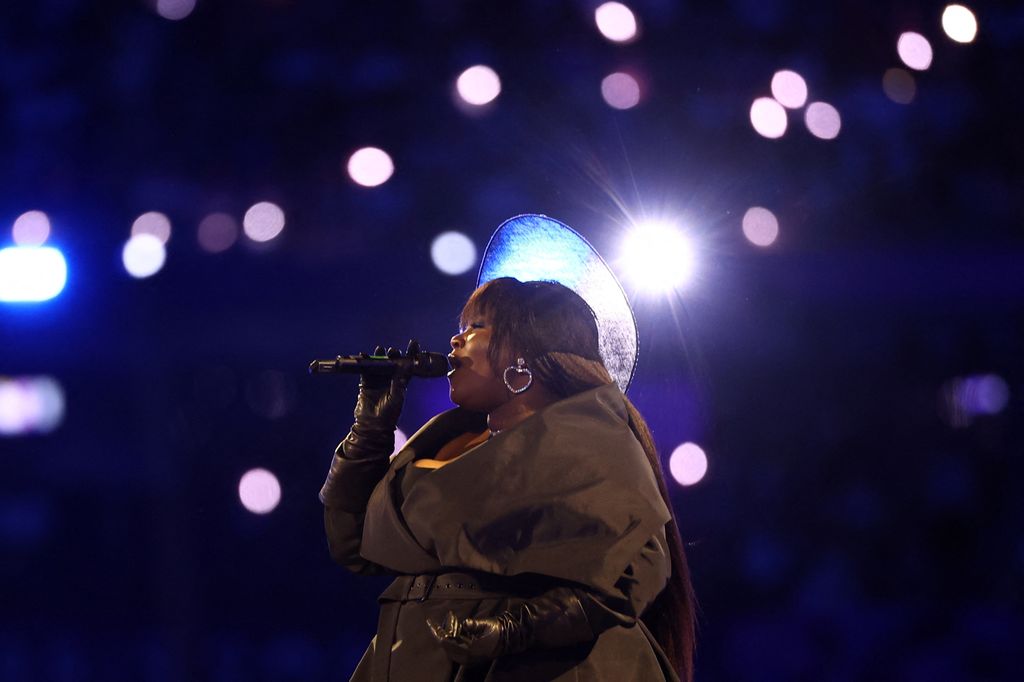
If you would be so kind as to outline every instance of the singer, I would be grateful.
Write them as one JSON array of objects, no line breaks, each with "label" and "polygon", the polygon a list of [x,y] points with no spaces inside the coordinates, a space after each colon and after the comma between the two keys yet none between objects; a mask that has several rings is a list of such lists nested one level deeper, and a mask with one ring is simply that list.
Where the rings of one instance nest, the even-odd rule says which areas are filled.
[{"label": "singer", "polygon": [[461,314],[461,329],[451,340],[450,397],[458,407],[434,417],[389,461],[409,376],[362,376],[352,429],[337,449],[322,492],[327,539],[333,559],[355,573],[398,575],[382,595],[378,631],[351,678],[355,682],[416,681],[692,680],[695,609],[686,561],[655,448],[645,422],[606,369],[598,342],[598,319],[583,298],[562,284],[501,277],[482,284],[470,297]]}]

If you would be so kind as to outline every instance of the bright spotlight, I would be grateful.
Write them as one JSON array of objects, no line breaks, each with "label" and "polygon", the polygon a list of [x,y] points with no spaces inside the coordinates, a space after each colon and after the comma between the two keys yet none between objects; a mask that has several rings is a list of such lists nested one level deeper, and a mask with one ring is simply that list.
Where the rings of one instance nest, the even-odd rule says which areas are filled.
[{"label": "bright spotlight", "polygon": [[621,261],[626,277],[642,289],[664,291],[683,287],[692,279],[696,266],[694,249],[688,239],[676,226],[659,222],[649,222],[638,225],[628,233],[623,243]]},{"label": "bright spotlight", "polygon": [[814,136],[824,140],[830,140],[838,137],[841,127],[841,119],[838,110],[833,106],[824,102],[812,102],[805,111],[805,123],[808,129]]},{"label": "bright spotlight", "polygon": [[806,102],[808,95],[808,89],[805,79],[799,74],[790,70],[780,70],[774,74],[771,83],[771,88],[774,98],[784,107],[796,109],[802,107]]},{"label": "bright spotlight", "polygon": [[163,243],[158,237],[151,234],[138,234],[129,238],[122,251],[122,261],[127,272],[133,277],[141,279],[154,275],[163,267],[166,259],[166,251]]},{"label": "bright spotlight", "polygon": [[928,69],[932,63],[933,51],[928,39],[916,32],[905,32],[898,37],[897,50],[900,58],[909,68],[921,71]]},{"label": "bright spotlight", "polygon": [[501,83],[497,73],[489,67],[484,65],[476,65],[467,69],[460,74],[456,82],[456,89],[462,100],[471,105],[482,106],[489,103],[499,96],[501,89]]},{"label": "bright spotlight", "polygon": [[51,299],[61,293],[67,281],[67,265],[63,255],[57,248],[38,246],[17,246],[0,249],[0,302],[39,302]]},{"label": "bright spotlight", "polygon": [[772,98],[766,97],[760,97],[753,102],[750,111],[750,120],[756,132],[766,138],[775,139],[782,137],[786,131],[788,123],[785,109],[781,104]]},{"label": "bright spotlight", "polygon": [[246,236],[255,242],[267,242],[277,237],[282,231],[285,225],[285,214],[279,206],[271,202],[258,202],[248,209],[243,218],[243,229]]},{"label": "bright spotlight", "polygon": [[641,93],[639,84],[633,76],[623,72],[615,72],[602,79],[601,88],[602,97],[607,104],[615,109],[624,110],[635,107],[640,101]]},{"label": "bright spotlight", "polygon": [[957,4],[951,4],[945,8],[942,17],[942,25],[945,32],[950,39],[962,43],[970,43],[975,39],[978,29],[978,22],[973,12],[965,6]]},{"label": "bright spotlight", "polygon": [[707,472],[708,464],[708,459],[702,448],[693,442],[687,442],[676,447],[670,456],[669,463],[669,470],[675,480],[682,486],[691,486],[701,481]]},{"label": "bright spotlight", "polygon": [[171,224],[169,218],[164,214],[156,211],[152,211],[140,215],[133,223],[131,230],[131,235],[146,234],[150,234],[158,238],[164,244],[168,243],[171,233]]},{"label": "bright spotlight", "polygon": [[595,11],[595,21],[599,30],[604,37],[613,42],[623,43],[631,41],[637,36],[638,28],[634,13],[626,6],[618,2],[606,2],[598,7]]},{"label": "bright spotlight", "polygon": [[266,514],[274,510],[279,504],[281,497],[281,488],[277,477],[271,472],[262,468],[256,468],[246,472],[241,478],[238,487],[238,492],[241,503],[249,511],[255,514]]},{"label": "bright spotlight", "polygon": [[376,187],[386,182],[393,175],[395,168],[392,159],[384,150],[374,147],[366,147],[358,150],[351,155],[347,163],[347,170],[350,177],[355,183],[365,187]]},{"label": "bright spotlight", "polygon": [[434,264],[441,272],[451,275],[463,274],[472,268],[477,262],[477,255],[475,246],[470,238],[464,234],[454,231],[449,231],[440,234],[433,241],[431,247],[431,257]]},{"label": "bright spotlight", "polygon": [[12,232],[14,243],[20,246],[41,246],[47,239],[50,232],[50,222],[48,217],[43,211],[33,210],[22,214],[14,221]]}]

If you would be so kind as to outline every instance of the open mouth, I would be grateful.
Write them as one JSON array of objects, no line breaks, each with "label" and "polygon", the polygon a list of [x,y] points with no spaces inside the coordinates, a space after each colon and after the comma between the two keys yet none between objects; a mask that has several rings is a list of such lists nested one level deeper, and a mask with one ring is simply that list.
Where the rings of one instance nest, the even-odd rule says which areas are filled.
[{"label": "open mouth", "polygon": [[450,376],[460,367],[462,363],[461,359],[456,356],[452,355],[448,355],[447,357],[449,364],[451,368],[447,375]]}]

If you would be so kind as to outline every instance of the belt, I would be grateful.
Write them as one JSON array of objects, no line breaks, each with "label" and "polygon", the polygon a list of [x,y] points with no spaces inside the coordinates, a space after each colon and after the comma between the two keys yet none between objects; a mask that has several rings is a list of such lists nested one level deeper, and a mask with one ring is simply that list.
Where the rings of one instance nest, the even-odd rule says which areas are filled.
[{"label": "belt", "polygon": [[402,604],[408,602],[422,602],[431,599],[458,599],[477,600],[509,596],[509,591],[501,589],[509,580],[501,576],[476,573],[446,573],[442,574],[404,575],[398,576],[378,598],[381,605],[377,638],[374,644],[372,666],[372,682],[388,682],[390,673],[390,658],[396,635],[399,613]]}]

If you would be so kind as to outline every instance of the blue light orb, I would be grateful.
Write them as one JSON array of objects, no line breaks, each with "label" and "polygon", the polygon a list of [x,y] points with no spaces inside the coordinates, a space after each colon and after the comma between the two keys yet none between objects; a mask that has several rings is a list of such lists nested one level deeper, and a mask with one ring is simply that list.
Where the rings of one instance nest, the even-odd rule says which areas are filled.
[{"label": "blue light orb", "polygon": [[67,265],[63,255],[57,248],[37,246],[17,246],[0,249],[0,302],[42,302],[56,297],[64,289],[67,279]]}]

